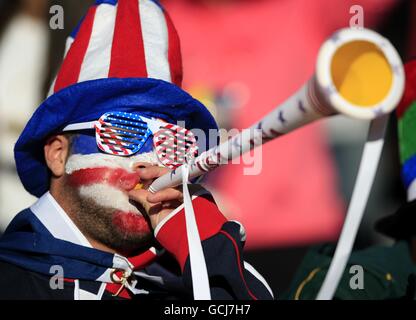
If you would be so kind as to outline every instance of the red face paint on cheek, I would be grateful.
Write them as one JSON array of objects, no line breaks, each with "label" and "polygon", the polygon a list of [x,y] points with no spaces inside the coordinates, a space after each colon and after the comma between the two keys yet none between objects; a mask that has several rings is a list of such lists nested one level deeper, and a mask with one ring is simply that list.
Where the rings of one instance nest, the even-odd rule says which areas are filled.
[{"label": "red face paint on cheek", "polygon": [[147,234],[151,232],[149,225],[144,217],[135,213],[118,211],[113,215],[113,223],[120,231],[124,233],[135,234]]},{"label": "red face paint on cheek", "polygon": [[99,168],[91,168],[78,170],[69,175],[69,183],[75,187],[86,186],[94,184],[107,184],[123,190],[132,190],[136,186],[139,181],[138,173],[131,173],[123,169],[119,168],[115,169],[106,167],[101,167]]}]

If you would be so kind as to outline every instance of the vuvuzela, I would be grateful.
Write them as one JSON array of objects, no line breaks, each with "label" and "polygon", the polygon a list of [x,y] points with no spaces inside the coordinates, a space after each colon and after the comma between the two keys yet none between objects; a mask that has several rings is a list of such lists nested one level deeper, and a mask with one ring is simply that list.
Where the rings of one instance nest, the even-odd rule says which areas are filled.
[{"label": "vuvuzela", "polygon": [[[318,55],[315,74],[308,82],[291,97],[268,114],[261,120],[220,145],[203,153],[189,164],[189,177],[194,178],[210,171],[221,165],[226,163],[257,146],[312,122],[323,117],[341,113],[358,119],[373,119],[391,112],[396,107],[402,96],[405,82],[402,62],[396,50],[388,40],[377,33],[367,29],[341,29],[333,34],[321,47]],[[177,169],[159,178],[149,187],[149,191],[156,192],[164,188],[176,186],[182,184],[182,166]]]}]

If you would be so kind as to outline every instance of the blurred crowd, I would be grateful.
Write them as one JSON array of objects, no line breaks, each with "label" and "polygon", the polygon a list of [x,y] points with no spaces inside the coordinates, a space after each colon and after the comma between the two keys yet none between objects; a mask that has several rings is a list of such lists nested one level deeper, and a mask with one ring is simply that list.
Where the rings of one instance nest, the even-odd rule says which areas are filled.
[{"label": "blurred crowd", "polygon": [[47,8],[47,1],[8,1],[2,3],[1,13],[0,66],[0,186],[0,209],[2,216],[0,223],[0,228],[4,229],[13,216],[25,206],[29,205],[33,202],[34,198],[25,192],[16,175],[14,165],[13,147],[25,123],[32,113],[35,107],[43,99],[43,82],[45,78],[47,69],[47,56],[49,45],[49,32],[45,23]]},{"label": "blurred crowd", "polygon": [[16,213],[32,204],[36,199],[24,190],[17,176],[14,163],[13,147],[29,117],[44,98],[50,81],[51,75],[55,73],[63,51],[67,30],[50,30],[49,25],[49,7],[55,4],[63,5],[66,13],[64,17],[66,26],[71,30],[88,5],[88,1],[59,1],[37,0],[0,1],[0,213],[0,230],[4,230],[7,225]]}]

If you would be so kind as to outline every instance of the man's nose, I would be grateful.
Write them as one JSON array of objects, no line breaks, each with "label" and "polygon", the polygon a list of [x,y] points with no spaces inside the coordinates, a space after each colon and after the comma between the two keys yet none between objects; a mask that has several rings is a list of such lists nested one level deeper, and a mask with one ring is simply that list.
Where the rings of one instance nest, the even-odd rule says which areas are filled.
[{"label": "man's nose", "polygon": [[124,190],[129,191],[133,190],[140,181],[140,179],[138,173],[128,173],[121,175],[119,179],[119,187]]}]

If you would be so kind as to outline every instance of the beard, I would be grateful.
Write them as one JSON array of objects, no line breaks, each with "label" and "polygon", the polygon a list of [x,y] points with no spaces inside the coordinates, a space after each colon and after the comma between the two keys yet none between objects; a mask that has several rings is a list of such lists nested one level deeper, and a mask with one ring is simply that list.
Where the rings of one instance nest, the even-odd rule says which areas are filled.
[{"label": "beard", "polygon": [[[147,215],[142,207],[139,204],[130,202],[127,192],[123,191],[117,185],[113,186],[105,183],[96,182],[91,184],[77,183],[73,181],[80,178],[82,182],[84,178],[88,179],[88,171],[95,168],[86,168],[82,169],[79,167],[74,171],[67,171],[65,179],[66,190],[71,194],[68,195],[72,201],[71,206],[73,210],[71,215],[75,223],[83,234],[92,239],[103,244],[112,249],[123,254],[130,254],[137,253],[149,248],[154,242],[153,233]],[[109,166],[106,170],[110,172],[121,169],[120,166],[113,167]],[[86,172],[83,178],[83,171]]]},{"label": "beard", "polygon": [[[106,198],[110,200],[112,195],[114,198],[115,190],[103,192],[108,187],[104,185],[95,185],[88,187],[82,187],[76,188],[69,186],[72,201],[73,211],[73,218],[75,223],[83,234],[90,238],[103,244],[117,252],[128,253],[138,252],[148,248],[152,243],[154,239],[146,213],[142,214],[139,209],[128,201],[128,196],[118,194],[118,203],[124,203],[124,209],[121,209],[122,206],[112,207],[100,203],[100,198]],[[122,197],[127,199],[122,201]]]}]

